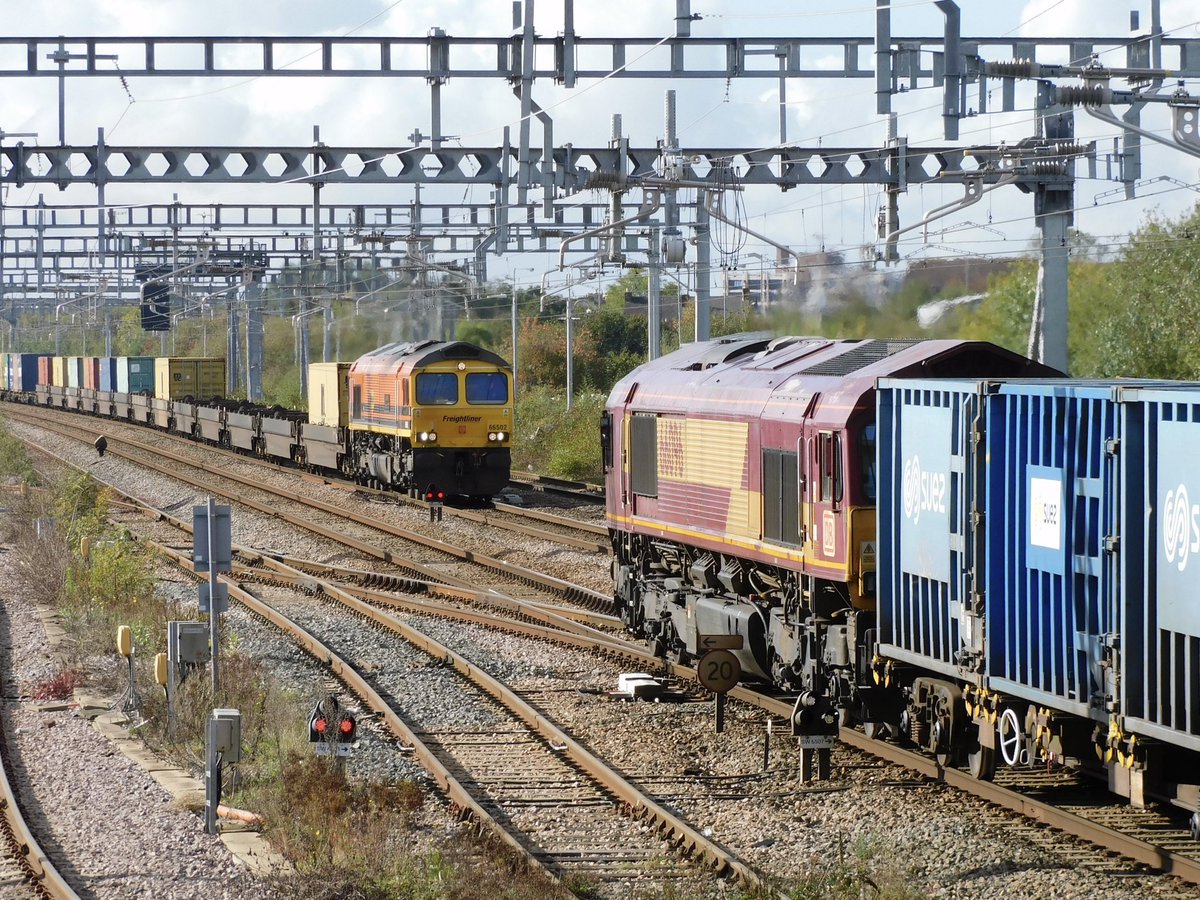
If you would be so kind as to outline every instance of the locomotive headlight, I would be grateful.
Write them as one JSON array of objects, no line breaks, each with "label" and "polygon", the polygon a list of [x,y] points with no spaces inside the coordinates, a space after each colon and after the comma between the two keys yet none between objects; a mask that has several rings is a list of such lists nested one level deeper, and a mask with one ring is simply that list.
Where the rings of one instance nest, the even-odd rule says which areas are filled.
[{"label": "locomotive headlight", "polygon": [[422,442],[436,442],[437,438],[436,432],[420,432],[418,436]]},{"label": "locomotive headlight", "polygon": [[505,432],[496,432],[496,441],[504,441],[507,436]]},{"label": "locomotive headlight", "polygon": [[431,442],[437,442],[437,432],[428,432],[428,440]]},{"label": "locomotive headlight", "polygon": [[488,440],[495,442],[498,438],[496,432],[489,432],[488,436]]}]

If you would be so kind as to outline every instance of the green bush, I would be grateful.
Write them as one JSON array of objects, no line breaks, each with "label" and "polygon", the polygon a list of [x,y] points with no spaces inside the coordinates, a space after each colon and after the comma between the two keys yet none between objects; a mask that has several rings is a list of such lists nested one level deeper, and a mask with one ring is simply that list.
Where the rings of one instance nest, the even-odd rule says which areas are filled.
[{"label": "green bush", "polygon": [[15,478],[28,484],[38,484],[37,474],[33,467],[25,442],[10,431],[4,419],[0,416],[0,479]]},{"label": "green bush", "polygon": [[607,396],[594,392],[576,393],[571,411],[567,412],[563,390],[540,385],[519,395],[513,457],[514,469],[576,480],[598,482],[602,476],[599,436],[599,422]]}]

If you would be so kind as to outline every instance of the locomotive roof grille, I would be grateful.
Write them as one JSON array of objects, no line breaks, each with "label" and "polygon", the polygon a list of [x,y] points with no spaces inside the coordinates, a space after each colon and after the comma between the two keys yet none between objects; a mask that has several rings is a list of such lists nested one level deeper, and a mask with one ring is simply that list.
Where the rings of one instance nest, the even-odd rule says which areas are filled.
[{"label": "locomotive roof grille", "polygon": [[830,359],[815,364],[799,371],[805,374],[836,376],[846,376],[915,345],[919,340],[909,339],[907,340],[876,340],[866,341],[855,346],[847,352]]}]

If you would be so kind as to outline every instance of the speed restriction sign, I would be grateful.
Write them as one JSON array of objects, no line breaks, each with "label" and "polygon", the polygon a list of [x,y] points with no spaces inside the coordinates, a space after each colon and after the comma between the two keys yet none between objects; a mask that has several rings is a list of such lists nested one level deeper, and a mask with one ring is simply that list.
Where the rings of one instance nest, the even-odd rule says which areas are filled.
[{"label": "speed restriction sign", "polygon": [[725,649],[717,649],[706,652],[700,659],[697,666],[698,678],[702,686],[715,693],[725,693],[737,685],[741,672],[741,666],[734,653]]}]

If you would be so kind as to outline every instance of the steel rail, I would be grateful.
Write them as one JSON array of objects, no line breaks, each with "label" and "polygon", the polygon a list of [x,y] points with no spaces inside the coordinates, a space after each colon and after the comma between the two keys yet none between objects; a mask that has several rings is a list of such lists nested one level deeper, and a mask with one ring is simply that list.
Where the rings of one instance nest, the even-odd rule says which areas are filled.
[{"label": "steel rail", "polygon": [[[552,591],[568,600],[598,608],[612,608],[612,598],[596,591],[483,554],[476,553],[424,535],[379,521],[349,509],[268,485],[189,459],[177,454],[117,435],[105,434],[109,439],[108,452],[139,465],[149,466],[159,473],[336,541],[372,556],[411,570],[419,577],[449,582],[452,578],[375,546],[321,526],[263,503],[249,499],[163,467],[155,459],[164,458],[197,470],[358,524],[447,555],[459,561],[474,564],[534,586]],[[102,433],[86,423],[63,424],[56,417],[33,414],[22,408],[15,418],[69,437],[62,429],[75,429],[91,436]],[[132,448],[156,458],[150,461],[132,456],[119,445]]]},{"label": "steel rail", "polygon": [[597,624],[623,629],[623,623],[618,618],[513,598],[493,589],[464,588],[436,582],[405,578],[394,578],[309,560],[247,549],[242,555],[252,564],[257,563],[281,571],[277,563],[309,574],[318,573],[323,577],[345,584],[349,582],[354,584],[353,590],[379,597],[389,597],[382,590],[413,592],[468,603],[499,608],[516,615],[538,620],[575,633],[611,640],[615,634],[592,627]]},{"label": "steel rail", "polygon": [[0,732],[0,803],[3,807],[3,827],[4,839],[14,860],[26,873],[31,890],[38,896],[50,900],[79,900],[79,896],[47,856],[26,822],[22,813],[18,796],[8,776],[10,765],[10,753],[6,737]]}]

